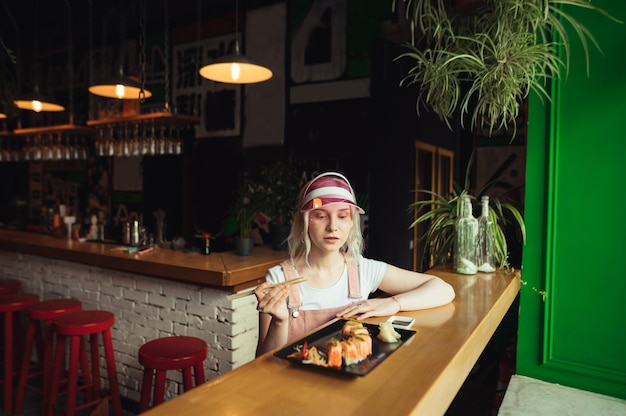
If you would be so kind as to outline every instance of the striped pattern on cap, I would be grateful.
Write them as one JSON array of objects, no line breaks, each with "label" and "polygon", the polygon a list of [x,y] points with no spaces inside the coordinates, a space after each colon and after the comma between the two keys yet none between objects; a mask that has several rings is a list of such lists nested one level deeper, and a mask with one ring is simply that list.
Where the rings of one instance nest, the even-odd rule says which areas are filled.
[{"label": "striped pattern on cap", "polygon": [[326,205],[337,203],[346,203],[354,206],[360,214],[365,214],[364,210],[357,205],[354,192],[349,182],[346,177],[336,172],[327,172],[319,175],[311,181],[303,196],[302,211],[308,211],[319,208]]}]

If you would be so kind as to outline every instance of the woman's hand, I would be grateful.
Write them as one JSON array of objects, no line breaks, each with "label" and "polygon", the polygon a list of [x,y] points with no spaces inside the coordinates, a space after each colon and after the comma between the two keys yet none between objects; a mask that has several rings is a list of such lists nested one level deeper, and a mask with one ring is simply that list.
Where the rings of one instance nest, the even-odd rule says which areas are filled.
[{"label": "woman's hand", "polygon": [[289,293],[289,289],[288,285],[282,285],[269,289],[270,283],[264,282],[256,288],[254,292],[258,302],[257,311],[270,315],[275,319],[279,321],[286,321],[289,316],[286,299],[287,299]]},{"label": "woman's hand", "polygon": [[359,301],[352,304],[338,314],[337,317],[342,318],[355,318],[362,319],[379,316],[389,316],[397,313],[400,309],[398,302],[390,297],[385,298],[377,298]]}]

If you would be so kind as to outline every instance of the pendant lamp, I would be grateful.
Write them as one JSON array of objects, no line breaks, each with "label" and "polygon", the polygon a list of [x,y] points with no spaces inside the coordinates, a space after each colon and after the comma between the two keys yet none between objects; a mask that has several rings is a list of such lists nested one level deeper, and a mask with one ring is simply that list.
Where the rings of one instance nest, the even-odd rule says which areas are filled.
[{"label": "pendant lamp", "polygon": [[[13,101],[16,107],[20,109],[33,111],[38,113],[41,112],[61,112],[65,110],[65,107],[56,101],[39,93],[39,55],[38,53],[39,41],[36,37],[40,34],[37,31],[34,36],[34,53],[33,64],[35,69],[34,74],[34,91],[32,94],[22,95],[19,96]],[[35,18],[37,24],[39,16],[37,12]],[[18,68],[18,73],[21,73],[21,68]],[[39,10],[39,6],[34,8]],[[18,85],[20,84],[18,80]]]},{"label": "pendant lamp", "polygon": [[[23,110],[28,110],[36,112],[60,112],[65,111],[65,107],[58,102],[49,97],[43,95],[39,92],[38,75],[38,69],[35,72],[35,79],[34,92],[31,94],[21,95],[16,98],[13,102],[16,107]],[[37,61],[37,54],[35,54],[35,65],[40,65]]]},{"label": "pendant lamp", "polygon": [[50,98],[43,96],[35,91],[35,94],[22,96],[15,100],[14,99],[14,103],[19,109],[28,110],[36,112],[61,112],[65,110],[65,107],[57,102],[54,101]]},{"label": "pendant lamp", "polygon": [[[92,94],[108,98],[125,99],[138,99],[142,90],[140,84],[128,77],[125,77],[121,68],[119,77],[114,78],[102,83],[91,85],[88,89]],[[148,98],[152,96],[151,92],[143,88],[144,97]]]},{"label": "pendant lamp", "polygon": [[273,74],[271,70],[263,66],[248,58],[240,53],[239,36],[238,24],[239,16],[239,2],[237,0],[236,4],[235,25],[236,23],[235,37],[235,54],[224,56],[217,59],[213,62],[203,67],[199,71],[200,75],[207,79],[219,82],[235,84],[245,84],[262,82],[270,79]]},{"label": "pendant lamp", "polygon": [[[88,89],[90,93],[107,98],[124,99],[137,99],[142,100],[151,97],[152,93],[144,88],[138,81],[124,75],[124,53],[125,31],[125,24],[126,20],[125,17],[121,23],[121,43],[120,62],[119,75],[104,82],[91,85]],[[140,21],[141,31],[140,40],[145,39],[145,22]],[[124,2],[120,1],[120,12],[122,12]],[[144,49],[141,53],[145,53]]]}]

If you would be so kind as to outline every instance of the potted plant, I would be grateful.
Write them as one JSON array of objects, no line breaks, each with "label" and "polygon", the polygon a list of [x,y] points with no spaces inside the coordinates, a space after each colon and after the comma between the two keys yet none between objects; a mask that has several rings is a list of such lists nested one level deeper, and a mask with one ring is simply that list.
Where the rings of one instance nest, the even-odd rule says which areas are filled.
[{"label": "potted plant", "polygon": [[[454,251],[455,235],[455,223],[460,213],[461,200],[468,195],[472,201],[480,201],[482,197],[497,180],[490,181],[472,195],[469,188],[470,184],[469,178],[473,158],[473,154],[467,167],[464,186],[462,188],[455,183],[451,195],[441,195],[431,191],[423,190],[418,190],[418,192],[428,195],[429,199],[419,200],[409,205],[410,212],[416,211],[417,217],[409,227],[413,228],[422,223],[426,224],[425,231],[419,239],[424,242],[421,263],[424,268],[428,269],[439,264],[444,264],[450,260]],[[508,261],[509,255],[506,231],[507,227],[511,224],[515,225],[519,231],[522,244],[525,243],[525,223],[522,215],[514,205],[502,201],[498,198],[491,196],[489,200],[489,215],[491,219],[492,230],[490,234],[492,239],[491,244],[497,264],[502,267],[507,269],[511,268]]]},{"label": "potted plant", "polygon": [[[451,128],[451,120],[460,112],[462,127],[471,113],[470,126],[488,131],[490,136],[498,130],[512,129],[514,135],[520,106],[531,90],[549,99],[545,86],[549,78],[558,78],[562,69],[567,69],[569,61],[570,39],[567,32],[573,30],[582,43],[588,60],[588,39],[600,49],[590,32],[569,13],[574,7],[597,11],[618,22],[605,11],[593,5],[587,0],[467,0],[405,0],[405,16],[411,26],[411,40],[405,45],[409,50],[395,58],[411,60],[411,65],[400,85],[418,87],[416,107],[418,115],[422,107],[430,109]],[[555,47],[563,45],[564,61],[555,53]],[[470,3],[469,8],[459,3]]]},{"label": "potted plant", "polygon": [[260,207],[263,213],[269,217],[269,228],[272,245],[275,250],[287,250],[287,245],[286,240],[289,234],[291,221],[297,200],[298,193],[303,185],[304,181],[297,168],[292,164],[280,160],[261,168],[261,176],[263,193]]},{"label": "potted plant", "polygon": [[261,188],[253,181],[248,179],[241,187],[235,205],[235,213],[238,221],[239,231],[239,236],[235,238],[235,246],[237,254],[244,255],[250,255],[254,244],[254,239],[252,235],[252,229],[255,218],[259,211],[260,207],[259,202],[260,202]]}]

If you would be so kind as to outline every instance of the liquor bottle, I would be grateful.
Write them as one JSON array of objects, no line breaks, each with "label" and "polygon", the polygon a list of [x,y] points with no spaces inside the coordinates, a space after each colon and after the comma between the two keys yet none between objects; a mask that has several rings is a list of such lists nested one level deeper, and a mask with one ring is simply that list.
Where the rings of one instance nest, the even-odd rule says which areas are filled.
[{"label": "liquor bottle", "polygon": [[478,248],[477,259],[478,271],[485,272],[494,272],[496,269],[496,265],[493,250],[493,224],[489,212],[489,197],[484,195],[481,199],[481,215],[478,220]]},{"label": "liquor bottle", "polygon": [[474,274],[477,272],[476,259],[478,236],[478,221],[472,214],[472,206],[469,196],[465,195],[461,198],[460,205],[460,213],[455,223],[455,254],[454,259],[456,272],[462,274]]},{"label": "liquor bottle", "polygon": [[208,255],[212,254],[211,253],[210,242],[210,233],[204,233],[202,234],[204,241],[203,254]]},{"label": "liquor bottle", "polygon": [[131,244],[131,233],[132,235],[131,225],[130,221],[126,221],[123,225],[122,233],[122,237],[123,245],[128,246],[132,245]]},{"label": "liquor bottle", "polygon": [[132,247],[136,247],[140,245],[139,223],[137,220],[133,220],[132,224],[130,242],[130,246]]}]

